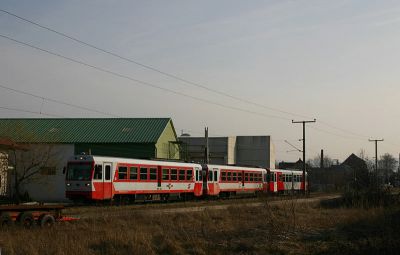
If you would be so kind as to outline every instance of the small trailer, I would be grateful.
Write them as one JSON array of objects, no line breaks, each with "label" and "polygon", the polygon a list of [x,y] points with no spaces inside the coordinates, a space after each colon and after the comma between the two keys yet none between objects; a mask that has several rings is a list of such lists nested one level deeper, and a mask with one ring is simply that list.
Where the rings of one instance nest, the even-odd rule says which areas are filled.
[{"label": "small trailer", "polygon": [[65,207],[62,205],[42,205],[0,205],[0,228],[8,227],[15,224],[27,228],[31,228],[36,224],[41,227],[51,227],[55,222],[76,220],[78,219],[63,216],[62,211]]}]

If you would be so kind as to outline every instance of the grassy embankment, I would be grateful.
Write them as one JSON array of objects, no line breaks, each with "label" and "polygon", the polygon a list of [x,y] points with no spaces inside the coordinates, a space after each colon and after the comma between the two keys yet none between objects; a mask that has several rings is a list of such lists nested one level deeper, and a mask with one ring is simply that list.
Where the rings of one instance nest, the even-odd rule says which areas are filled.
[{"label": "grassy embankment", "polygon": [[59,224],[51,229],[38,229],[26,230],[15,228],[0,232],[0,244],[3,254],[122,254],[398,254],[400,233],[400,205],[395,205],[364,208],[351,206],[343,207],[337,203],[328,203],[330,207],[322,206],[318,202],[310,203],[301,203],[291,200],[271,205],[261,199],[265,204],[260,207],[248,207],[239,202],[225,210],[210,210],[192,213],[146,213],[146,210],[136,210],[132,207],[118,207],[80,208],[71,210],[74,214],[95,215],[99,217],[89,217],[74,223]]}]

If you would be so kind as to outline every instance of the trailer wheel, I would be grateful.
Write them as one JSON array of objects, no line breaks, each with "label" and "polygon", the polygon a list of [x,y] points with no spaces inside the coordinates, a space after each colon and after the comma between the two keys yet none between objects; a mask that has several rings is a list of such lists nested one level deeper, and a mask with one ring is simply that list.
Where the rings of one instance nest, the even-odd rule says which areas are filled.
[{"label": "trailer wheel", "polygon": [[23,212],[18,215],[17,220],[20,225],[26,228],[31,228],[34,224],[34,218],[32,214],[33,213],[27,212]]},{"label": "trailer wheel", "polygon": [[13,221],[9,213],[6,212],[2,212],[4,213],[1,213],[0,218],[0,225],[1,223],[0,227],[3,228],[12,226],[13,222]]},{"label": "trailer wheel", "polygon": [[54,225],[55,221],[55,219],[52,215],[48,214],[44,214],[39,217],[38,222],[39,226],[43,228],[48,228]]}]

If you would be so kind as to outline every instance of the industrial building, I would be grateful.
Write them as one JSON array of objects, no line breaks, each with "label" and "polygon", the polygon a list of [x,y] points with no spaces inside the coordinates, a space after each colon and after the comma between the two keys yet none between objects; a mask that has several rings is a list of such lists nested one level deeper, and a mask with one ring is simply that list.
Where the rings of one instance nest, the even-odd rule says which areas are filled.
[{"label": "industrial building", "polygon": [[[47,161],[52,165],[41,166],[42,171],[24,184],[23,188],[32,199],[42,201],[59,201],[65,199],[64,175],[63,170],[69,157],[73,155],[82,153],[107,156],[137,158],[149,158],[180,159],[180,148],[171,118],[95,118],[48,118],[46,119],[0,119],[0,137],[5,137],[18,144],[29,145],[29,150],[23,153],[42,153],[37,149],[46,146],[46,150],[51,149],[51,154],[58,160]],[[3,155],[10,152],[3,150]],[[2,168],[7,169],[3,164]]]},{"label": "industrial building", "polygon": [[[229,137],[209,137],[209,156],[211,164],[226,164],[246,166],[257,166],[267,168],[275,168],[275,150],[270,136],[231,136]],[[183,143],[184,152],[185,156],[188,161],[204,163],[205,154],[205,137],[200,137],[182,136],[178,139]]]}]

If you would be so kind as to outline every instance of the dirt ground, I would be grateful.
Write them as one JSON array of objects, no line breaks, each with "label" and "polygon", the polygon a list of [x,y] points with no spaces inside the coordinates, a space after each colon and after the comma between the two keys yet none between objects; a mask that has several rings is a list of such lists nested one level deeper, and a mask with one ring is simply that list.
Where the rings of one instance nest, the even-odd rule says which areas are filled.
[{"label": "dirt ground", "polygon": [[[67,209],[68,213],[84,216],[81,220],[71,223],[60,223],[50,229],[35,228],[27,230],[16,227],[0,231],[0,245],[3,254],[177,254],[398,254],[400,231],[400,207],[396,206],[372,208],[367,210],[358,208],[323,208],[317,198],[311,199],[307,202],[299,199],[291,199],[278,202],[273,202],[261,198],[252,202],[239,200],[233,203],[223,202],[223,207],[218,209],[206,208],[195,211],[175,210],[179,207],[194,208],[191,204],[178,206],[174,204],[161,207],[153,205],[110,207],[87,207]],[[218,201],[205,203],[211,206],[218,205]],[[199,207],[205,207],[200,202]]]}]

